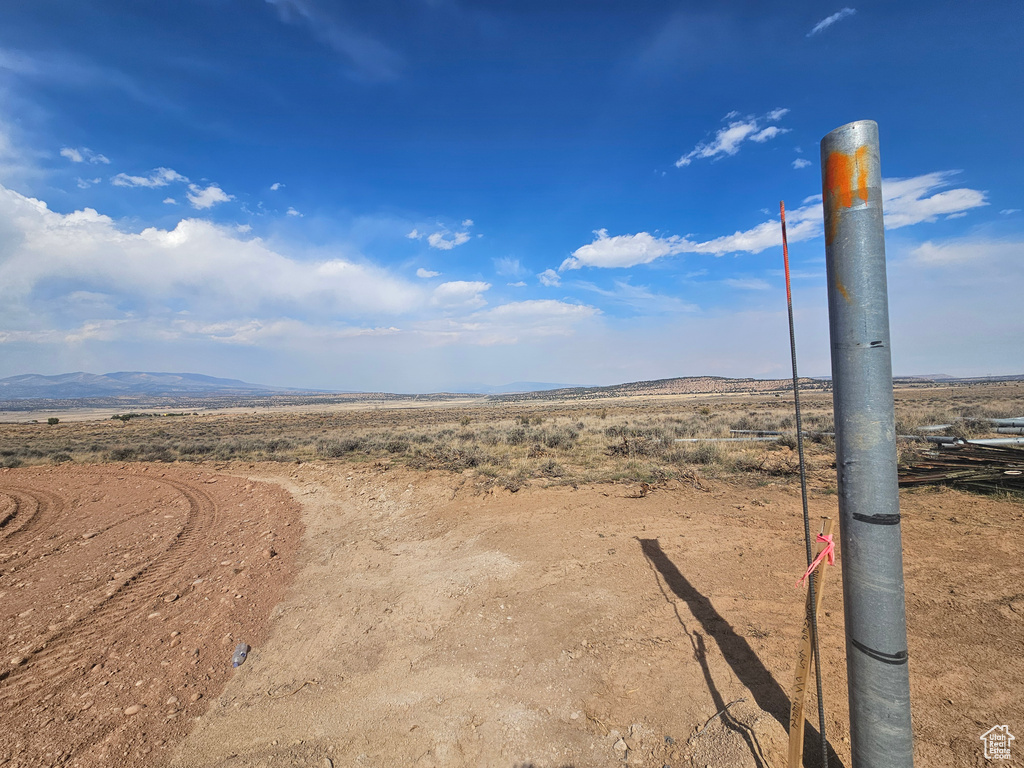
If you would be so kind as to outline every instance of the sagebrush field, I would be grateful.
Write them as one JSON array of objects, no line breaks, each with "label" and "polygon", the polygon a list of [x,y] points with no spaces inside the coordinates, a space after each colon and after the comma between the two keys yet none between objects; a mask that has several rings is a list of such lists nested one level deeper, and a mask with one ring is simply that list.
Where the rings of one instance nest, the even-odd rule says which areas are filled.
[{"label": "sagebrush field", "polygon": [[[0,432],[0,764],[15,766],[430,766],[775,766],[784,758],[790,684],[803,613],[803,535],[792,403],[786,393],[637,397],[585,401],[397,402],[310,408],[281,403],[213,412],[162,410],[16,413]],[[925,487],[901,493],[916,758],[921,765],[976,766],[981,732],[1024,711],[1024,571],[1014,545],[1024,531],[1021,497]],[[956,388],[913,387],[897,391],[898,432],[912,434],[921,425],[950,422],[965,435],[988,429],[972,419],[1024,414],[1024,386],[1013,382]],[[826,722],[833,766],[850,764],[839,544],[836,574],[829,573],[821,622]],[[837,516],[830,394],[810,391],[804,398],[812,519]],[[732,430],[789,431],[771,442],[710,442]],[[240,640],[253,646],[248,662],[233,670],[231,652]],[[926,449],[900,442],[906,460]],[[813,756],[816,722],[806,735]]]}]

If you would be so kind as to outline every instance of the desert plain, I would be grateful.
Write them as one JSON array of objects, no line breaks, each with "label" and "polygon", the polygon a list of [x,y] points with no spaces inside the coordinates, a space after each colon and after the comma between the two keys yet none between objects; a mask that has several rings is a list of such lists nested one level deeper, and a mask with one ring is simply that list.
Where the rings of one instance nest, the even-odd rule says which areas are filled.
[{"label": "desert plain", "polygon": [[[794,585],[806,566],[795,437],[748,443],[709,442],[745,430],[793,430],[791,392],[627,393],[618,397],[457,399],[273,403],[2,413],[0,438],[0,766],[536,766],[785,766],[789,697],[804,613],[804,591]],[[1024,731],[1024,568],[1017,553],[1024,529],[1024,499],[1009,493],[983,495],[938,485],[901,491],[915,760],[921,766],[986,766],[980,735],[996,724]],[[898,432],[949,420],[967,434],[984,431],[975,418],[1024,415],[1024,385],[1019,381],[966,386],[906,386],[896,391]],[[820,630],[829,765],[850,765],[839,536],[837,563],[827,567]],[[819,389],[804,396],[810,518],[838,517],[830,394]],[[817,765],[817,702],[808,701],[807,765]],[[911,463],[928,447],[900,442],[900,462]],[[237,643],[252,647],[244,664],[231,666]]]}]

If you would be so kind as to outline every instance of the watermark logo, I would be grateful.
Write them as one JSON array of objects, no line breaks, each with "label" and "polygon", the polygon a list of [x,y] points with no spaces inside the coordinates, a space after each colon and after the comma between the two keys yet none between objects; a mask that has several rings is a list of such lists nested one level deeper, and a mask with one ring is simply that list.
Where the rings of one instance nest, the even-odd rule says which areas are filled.
[{"label": "watermark logo", "polygon": [[1010,733],[1007,725],[999,725],[991,728],[979,737],[984,743],[984,757],[989,760],[1007,760],[1011,758],[1011,742],[1016,738]]}]

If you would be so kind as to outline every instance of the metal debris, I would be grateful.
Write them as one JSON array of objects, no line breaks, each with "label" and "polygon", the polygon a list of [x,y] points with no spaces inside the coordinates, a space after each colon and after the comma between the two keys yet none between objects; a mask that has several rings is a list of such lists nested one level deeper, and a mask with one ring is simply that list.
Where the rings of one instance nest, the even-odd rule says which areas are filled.
[{"label": "metal debris", "polygon": [[973,443],[965,445],[942,446],[941,450],[928,452],[915,464],[900,471],[899,482],[900,487],[940,484],[986,492],[999,491],[1011,491],[1024,492],[1024,449],[1005,445],[981,445]]}]

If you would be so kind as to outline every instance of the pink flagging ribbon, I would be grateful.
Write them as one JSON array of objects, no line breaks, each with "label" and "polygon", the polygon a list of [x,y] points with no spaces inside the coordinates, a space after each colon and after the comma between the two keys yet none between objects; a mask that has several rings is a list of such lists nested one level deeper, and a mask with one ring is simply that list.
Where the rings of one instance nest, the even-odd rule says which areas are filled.
[{"label": "pink flagging ribbon", "polygon": [[812,562],[804,574],[796,583],[797,588],[802,586],[813,572],[827,556],[829,566],[834,564],[834,544],[832,534],[827,535],[817,534],[817,541],[827,544]]}]

